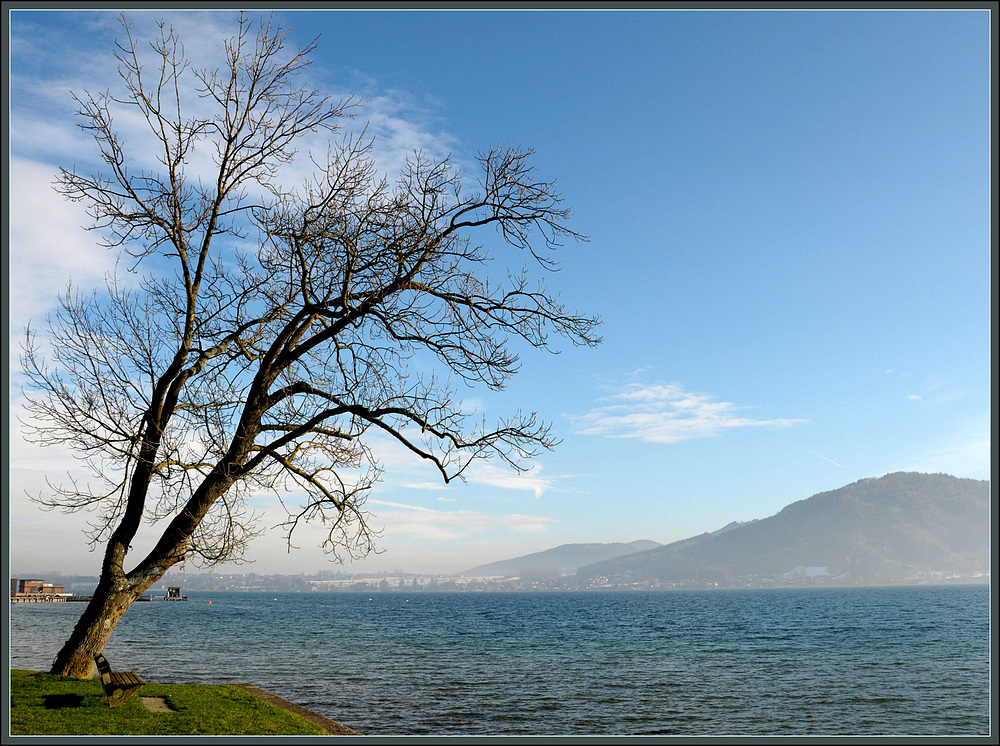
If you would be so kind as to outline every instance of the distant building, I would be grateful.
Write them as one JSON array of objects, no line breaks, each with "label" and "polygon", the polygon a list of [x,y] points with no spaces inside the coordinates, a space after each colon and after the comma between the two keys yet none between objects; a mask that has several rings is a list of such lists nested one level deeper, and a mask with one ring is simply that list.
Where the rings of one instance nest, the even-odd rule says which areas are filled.
[{"label": "distant building", "polygon": [[40,579],[19,579],[17,582],[17,587],[15,595],[61,594],[65,591],[63,585],[55,585],[51,583],[47,583]]},{"label": "distant building", "polygon": [[174,586],[170,586],[167,590],[166,600],[187,600],[187,597],[182,595],[180,587]]},{"label": "distant building", "polygon": [[11,578],[11,601],[36,600],[65,600],[64,586],[46,582],[40,579],[21,579]]},{"label": "distant building", "polygon": [[824,566],[796,566],[793,570],[782,574],[782,578],[787,581],[800,580],[812,581],[816,579],[824,579],[830,575],[828,567]]}]

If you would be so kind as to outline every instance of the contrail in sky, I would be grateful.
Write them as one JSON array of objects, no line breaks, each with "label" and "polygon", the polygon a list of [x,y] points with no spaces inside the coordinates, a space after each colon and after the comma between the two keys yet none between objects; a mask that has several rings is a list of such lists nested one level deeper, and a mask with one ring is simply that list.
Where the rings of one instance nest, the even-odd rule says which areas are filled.
[{"label": "contrail in sky", "polygon": [[843,465],[829,458],[817,453],[810,451],[806,451],[813,455],[823,459],[843,469],[847,469]]}]

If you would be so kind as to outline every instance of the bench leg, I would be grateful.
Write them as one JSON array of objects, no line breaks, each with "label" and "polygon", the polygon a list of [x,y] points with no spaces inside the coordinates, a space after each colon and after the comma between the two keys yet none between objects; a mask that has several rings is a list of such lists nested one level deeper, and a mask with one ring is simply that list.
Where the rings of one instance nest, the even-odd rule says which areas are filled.
[{"label": "bench leg", "polygon": [[112,694],[108,699],[109,707],[113,708],[123,705],[136,692],[141,688],[141,685],[135,687],[119,689],[112,693]]}]

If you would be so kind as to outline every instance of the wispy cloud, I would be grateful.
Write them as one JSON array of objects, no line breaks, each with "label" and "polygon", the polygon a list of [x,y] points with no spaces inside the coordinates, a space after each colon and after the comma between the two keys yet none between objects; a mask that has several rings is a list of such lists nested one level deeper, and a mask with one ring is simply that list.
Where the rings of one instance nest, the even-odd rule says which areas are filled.
[{"label": "wispy cloud", "polygon": [[[582,474],[553,474],[546,472],[543,463],[534,462],[526,471],[519,472],[505,463],[497,461],[476,461],[469,465],[461,474],[469,487],[477,486],[518,493],[531,493],[537,499],[552,491],[576,491],[564,484],[566,480],[582,478]],[[430,468],[427,463],[415,458],[410,451],[388,437],[376,436],[370,442],[380,466],[385,467],[391,488],[445,493],[464,488],[458,479],[446,485],[436,470]]]},{"label": "wispy cloud", "polygon": [[441,481],[434,482],[428,481],[418,482],[413,481],[409,482],[402,482],[399,486],[403,488],[408,489],[431,491],[446,489],[446,485]]},{"label": "wispy cloud", "polygon": [[544,531],[551,524],[558,521],[555,517],[515,513],[494,515],[472,510],[441,510],[418,505],[373,499],[367,501],[366,505],[375,508],[376,521],[384,526],[384,531],[395,536],[404,535],[421,538],[445,540],[457,539],[480,533],[494,533],[498,530],[532,534]]},{"label": "wispy cloud", "polygon": [[489,462],[479,462],[469,466],[464,475],[468,482],[507,490],[532,492],[536,498],[541,498],[545,492],[554,488],[558,480],[565,477],[542,475],[543,468],[542,464],[535,464],[526,471],[519,473],[504,465],[503,466]]},{"label": "wispy cloud", "polygon": [[[518,472],[504,464],[480,461],[470,465],[463,474],[465,481],[471,485],[480,485],[509,491],[533,493],[537,500],[547,492],[561,489],[559,483],[563,480],[573,478],[580,475],[557,475],[543,474],[544,465],[536,463],[524,472]],[[429,491],[439,491],[451,489],[441,481],[403,481],[399,486],[406,489]],[[442,496],[439,500],[448,500]],[[411,458],[408,464],[413,464]]]},{"label": "wispy cloud", "polygon": [[662,384],[630,384],[604,401],[610,402],[579,415],[567,415],[577,434],[622,438],[630,438],[659,443],[677,443],[692,439],[714,437],[728,430],[749,427],[786,427],[805,422],[801,419],[759,419],[747,416],[744,412],[750,408],[729,402],[716,400],[712,395],[687,391],[682,385],[674,383]]}]

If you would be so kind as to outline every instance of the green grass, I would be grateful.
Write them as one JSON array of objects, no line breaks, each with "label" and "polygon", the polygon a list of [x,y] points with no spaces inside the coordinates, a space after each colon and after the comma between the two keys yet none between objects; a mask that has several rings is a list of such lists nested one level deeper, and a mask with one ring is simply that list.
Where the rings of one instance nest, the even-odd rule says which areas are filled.
[{"label": "green grass", "polygon": [[[11,669],[11,735],[188,735],[197,734],[228,735],[326,735],[325,730],[296,714],[267,703],[238,687],[227,685],[189,685],[147,684],[125,704],[113,709],[109,707],[99,679],[82,680],[55,676],[45,673]],[[143,697],[162,697],[176,711],[168,713],[152,713],[139,700]]]}]

